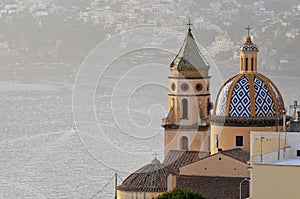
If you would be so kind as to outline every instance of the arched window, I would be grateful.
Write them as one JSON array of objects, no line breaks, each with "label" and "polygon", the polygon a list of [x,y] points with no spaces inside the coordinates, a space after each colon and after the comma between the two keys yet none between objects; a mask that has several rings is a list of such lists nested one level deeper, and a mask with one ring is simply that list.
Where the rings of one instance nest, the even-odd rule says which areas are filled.
[{"label": "arched window", "polygon": [[243,63],[244,65],[243,61],[243,57],[240,57],[240,65],[243,70],[244,66]]},{"label": "arched window", "polygon": [[188,138],[186,136],[182,136],[184,137],[181,137],[181,150],[188,150]]},{"label": "arched window", "polygon": [[209,97],[207,100],[207,113],[208,117],[210,114],[211,106]]},{"label": "arched window", "polygon": [[182,119],[188,119],[188,100],[187,99],[183,99],[182,102]]},{"label": "arched window", "polygon": [[245,70],[248,71],[248,58],[246,58],[245,61]]}]

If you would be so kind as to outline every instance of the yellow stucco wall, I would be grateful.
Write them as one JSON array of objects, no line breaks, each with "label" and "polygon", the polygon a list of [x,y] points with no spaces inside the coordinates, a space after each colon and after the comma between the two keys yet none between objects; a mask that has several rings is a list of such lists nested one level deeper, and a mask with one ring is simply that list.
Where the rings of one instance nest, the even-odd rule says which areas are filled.
[{"label": "yellow stucco wall", "polygon": [[185,175],[209,176],[213,176],[234,177],[243,177],[248,178],[250,177],[250,173],[248,169],[248,165],[247,164],[234,159],[220,153],[209,157],[205,159],[194,163],[181,168],[180,169],[180,174]]},{"label": "yellow stucco wall", "polygon": [[252,182],[252,193],[253,199],[296,199],[300,198],[300,193],[299,189],[300,181],[300,167],[292,166],[284,166],[264,165],[260,165],[257,164],[253,165]]},{"label": "yellow stucco wall", "polygon": [[[250,151],[250,131],[276,131],[276,127],[241,127],[225,126],[221,126],[212,124],[211,127],[210,143],[211,149],[211,153],[213,154],[218,152],[218,149],[214,147],[215,140],[215,136],[217,133],[219,140],[219,148],[221,148],[224,150],[228,150],[236,148],[235,137],[238,136],[243,136],[244,138],[244,145],[242,149],[247,150],[245,151]],[[279,126],[279,130],[283,129]]]},{"label": "yellow stucco wall", "polygon": [[165,130],[164,135],[164,152],[165,156],[167,155],[168,151],[173,150],[181,150],[181,139],[184,135],[188,138],[189,148],[190,151],[209,151],[209,135],[210,135],[209,131],[199,131],[195,129],[196,130],[185,130],[172,129],[168,130]]},{"label": "yellow stucco wall", "polygon": [[[264,132],[260,134],[260,133],[254,135],[253,140],[252,152],[252,156],[256,156],[261,154],[268,153],[276,151],[278,151],[279,147],[279,143],[280,145],[280,149],[284,149],[283,148],[288,146],[288,144],[285,140],[285,134],[281,132],[279,136],[279,133],[277,132]],[[280,138],[280,143],[279,141]]]},{"label": "yellow stucco wall", "polygon": [[167,190],[168,192],[172,190],[176,187],[177,182],[176,181],[177,175],[175,175],[169,174],[168,179],[167,186]]}]

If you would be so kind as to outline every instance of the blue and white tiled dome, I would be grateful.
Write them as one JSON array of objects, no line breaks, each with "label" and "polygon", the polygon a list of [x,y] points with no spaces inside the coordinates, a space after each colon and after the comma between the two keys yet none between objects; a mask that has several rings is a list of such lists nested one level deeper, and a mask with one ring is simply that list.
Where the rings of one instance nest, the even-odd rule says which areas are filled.
[{"label": "blue and white tiled dome", "polygon": [[274,84],[274,83],[260,73],[242,73],[233,77],[226,82],[221,88],[217,97],[215,112],[214,116],[237,117],[245,117],[249,118],[252,117],[258,118],[279,116],[284,109],[284,105],[281,94]]}]

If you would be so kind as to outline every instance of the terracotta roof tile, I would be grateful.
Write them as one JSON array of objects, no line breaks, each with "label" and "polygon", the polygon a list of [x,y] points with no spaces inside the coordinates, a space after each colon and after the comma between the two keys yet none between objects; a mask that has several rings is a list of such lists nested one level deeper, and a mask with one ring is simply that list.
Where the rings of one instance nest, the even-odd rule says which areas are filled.
[{"label": "terracotta roof tile", "polygon": [[210,155],[209,152],[191,151],[175,150],[171,150],[167,155],[164,161],[164,165],[167,165],[174,169],[178,171],[180,167],[182,167],[198,161]]},{"label": "terracotta roof tile", "polygon": [[133,173],[128,177],[127,177],[121,185],[116,188],[119,190],[125,191],[142,192],[163,192],[167,191],[167,179],[170,173],[171,174],[176,174],[176,171],[169,167],[162,164],[155,158],[153,161],[140,169]]},{"label": "terracotta roof tile", "polygon": [[250,152],[248,152],[242,149],[236,148],[238,149],[233,149],[220,152],[225,155],[240,161],[246,163],[250,160]]}]

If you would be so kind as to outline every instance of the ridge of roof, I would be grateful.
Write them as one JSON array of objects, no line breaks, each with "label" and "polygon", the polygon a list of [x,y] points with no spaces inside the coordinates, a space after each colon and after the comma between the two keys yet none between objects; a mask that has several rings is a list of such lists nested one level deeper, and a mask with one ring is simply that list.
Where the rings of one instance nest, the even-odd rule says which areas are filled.
[{"label": "ridge of roof", "polygon": [[227,156],[242,162],[247,163],[250,159],[250,152],[244,150],[239,148],[235,148],[237,149],[232,149],[220,152],[223,154]]},{"label": "ridge of roof", "polygon": [[210,156],[210,152],[194,151],[175,150],[170,150],[165,159],[163,164],[167,165],[174,169],[174,170],[179,171],[179,168],[190,164],[198,161],[206,157]]},{"label": "ridge of roof", "polygon": [[[208,155],[205,155],[205,152],[199,152],[202,153],[202,157],[196,158],[192,160],[184,162],[181,164],[180,164],[182,160],[178,158],[178,160],[173,162],[169,163],[170,166],[177,170],[180,168],[191,164],[197,162],[207,159],[216,155],[217,155],[221,154],[236,160],[241,162],[246,163],[250,160],[250,152],[248,152],[244,150],[239,148],[234,148],[236,149],[225,150],[227,151],[221,151],[217,153],[210,155],[208,152]],[[166,158],[167,159],[167,158],[171,159],[171,154],[168,158],[169,153]],[[191,151],[189,152],[196,153],[194,152],[200,153],[196,151]],[[186,156],[182,156],[182,158],[186,158]],[[169,161],[167,162],[166,163],[170,162],[170,160],[166,160]]]},{"label": "ridge of roof", "polygon": [[232,158],[241,162],[246,163],[250,160],[250,152],[244,150],[240,148],[233,148],[235,149],[231,149],[223,151],[219,151],[219,152],[205,157],[194,162],[202,161],[201,160],[207,159],[213,156],[217,155],[222,154],[228,157]]}]

